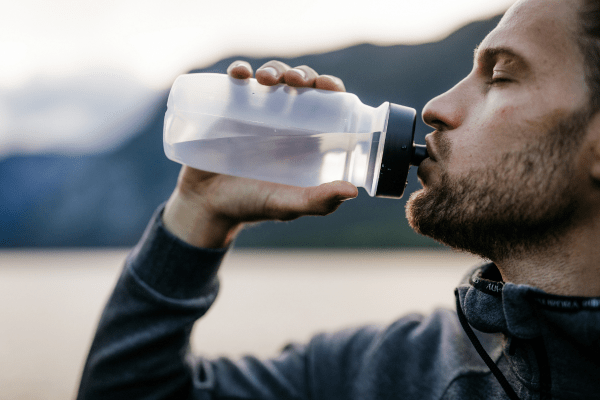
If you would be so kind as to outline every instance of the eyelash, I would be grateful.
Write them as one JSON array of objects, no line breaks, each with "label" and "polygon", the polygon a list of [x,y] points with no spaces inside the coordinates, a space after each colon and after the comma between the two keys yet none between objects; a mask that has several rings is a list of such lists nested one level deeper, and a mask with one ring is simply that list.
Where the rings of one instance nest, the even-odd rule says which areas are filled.
[{"label": "eyelash", "polygon": [[488,85],[491,86],[510,82],[511,80],[507,78],[503,77],[499,77],[497,78],[490,78],[487,82]]}]

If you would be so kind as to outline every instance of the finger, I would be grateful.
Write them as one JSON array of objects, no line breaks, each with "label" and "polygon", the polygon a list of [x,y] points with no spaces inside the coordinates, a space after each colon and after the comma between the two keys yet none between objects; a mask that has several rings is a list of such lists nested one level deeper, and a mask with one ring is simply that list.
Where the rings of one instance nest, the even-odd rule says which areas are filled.
[{"label": "finger", "polygon": [[304,206],[301,211],[303,215],[313,215],[324,216],[336,211],[343,202],[349,199],[354,198],[358,195],[358,190],[355,186],[348,182],[342,181],[336,181],[305,189]]},{"label": "finger", "polygon": [[290,86],[297,87],[314,87],[315,82],[318,76],[318,74],[311,68],[305,65],[302,65],[289,70],[285,72],[284,77],[284,82]]},{"label": "finger", "polygon": [[350,183],[342,181],[337,181],[314,187],[304,188],[283,189],[278,193],[271,196],[265,205],[264,214],[270,216],[267,218],[285,221],[292,220],[307,215],[326,215],[333,212],[346,200],[356,197],[358,194],[358,189]]},{"label": "finger", "polygon": [[334,76],[328,75],[321,75],[316,78],[315,84],[315,88],[334,91],[345,92],[346,90],[344,84],[342,80]]},{"label": "finger", "polygon": [[337,209],[344,201],[357,197],[358,193],[358,188],[349,182],[341,181],[335,181],[333,182],[327,183],[314,187],[306,189],[306,213],[312,215],[326,215],[331,213]]},{"label": "finger", "polygon": [[241,79],[246,79],[252,77],[253,73],[252,68],[248,62],[242,60],[238,60],[229,65],[226,73],[234,78]]},{"label": "finger", "polygon": [[256,71],[256,78],[259,83],[264,85],[271,86],[278,84],[283,82],[283,77],[286,71],[287,71],[291,68],[288,65],[279,61],[273,60],[266,63],[262,66]]}]

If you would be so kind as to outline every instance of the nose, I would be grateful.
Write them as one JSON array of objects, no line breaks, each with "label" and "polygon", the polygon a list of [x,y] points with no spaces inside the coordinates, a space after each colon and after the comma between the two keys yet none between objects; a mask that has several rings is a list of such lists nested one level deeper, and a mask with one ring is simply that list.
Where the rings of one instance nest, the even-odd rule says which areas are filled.
[{"label": "nose", "polygon": [[423,122],[439,131],[443,131],[455,129],[463,123],[466,115],[466,99],[464,91],[464,80],[448,91],[432,99],[426,104],[422,112]]}]

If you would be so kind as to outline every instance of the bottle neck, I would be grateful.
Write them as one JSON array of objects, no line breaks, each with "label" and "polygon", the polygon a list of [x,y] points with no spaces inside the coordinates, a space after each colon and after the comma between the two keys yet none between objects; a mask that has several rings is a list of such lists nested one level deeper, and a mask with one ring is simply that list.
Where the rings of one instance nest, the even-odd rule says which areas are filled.
[{"label": "bottle neck", "polygon": [[376,108],[360,104],[355,110],[361,117],[357,120],[356,131],[361,132],[356,135],[357,139],[355,150],[352,152],[351,165],[350,171],[355,171],[349,177],[351,182],[357,186],[365,188],[369,195],[374,196],[377,184],[383,144],[383,132],[385,132],[389,109],[389,104],[387,102]]},{"label": "bottle neck", "polygon": [[389,110],[389,103],[384,103],[378,107],[373,107],[360,103],[355,105],[353,112],[352,120],[353,122],[349,128],[348,132],[359,133],[366,133],[381,132],[385,131],[385,127]]}]

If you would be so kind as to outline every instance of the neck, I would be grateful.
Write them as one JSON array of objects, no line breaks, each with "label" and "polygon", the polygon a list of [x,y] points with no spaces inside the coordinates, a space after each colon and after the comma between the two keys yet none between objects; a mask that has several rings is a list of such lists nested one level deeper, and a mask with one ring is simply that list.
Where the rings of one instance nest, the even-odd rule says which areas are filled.
[{"label": "neck", "polygon": [[541,248],[522,251],[497,261],[493,260],[497,266],[504,281],[516,284],[525,284],[536,287],[552,294],[571,296],[600,297],[600,243],[598,239],[600,235],[600,224],[590,220],[589,223],[571,230],[559,239]]}]

